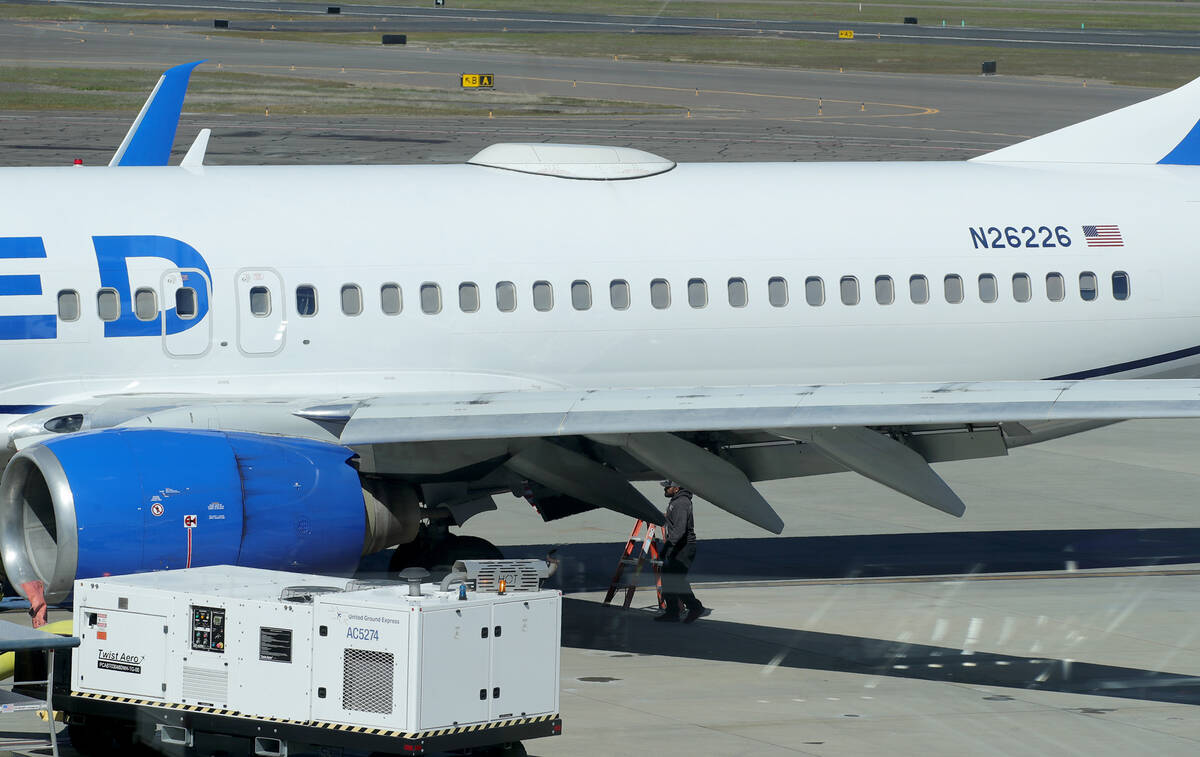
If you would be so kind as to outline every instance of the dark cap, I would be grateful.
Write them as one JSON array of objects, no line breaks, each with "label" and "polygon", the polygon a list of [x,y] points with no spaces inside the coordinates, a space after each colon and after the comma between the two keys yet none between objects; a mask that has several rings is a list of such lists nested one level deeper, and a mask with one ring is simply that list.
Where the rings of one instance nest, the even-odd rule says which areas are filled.
[{"label": "dark cap", "polygon": [[680,487],[680,483],[670,480],[665,480],[660,482],[660,484],[664,489],[669,488],[676,487]]}]

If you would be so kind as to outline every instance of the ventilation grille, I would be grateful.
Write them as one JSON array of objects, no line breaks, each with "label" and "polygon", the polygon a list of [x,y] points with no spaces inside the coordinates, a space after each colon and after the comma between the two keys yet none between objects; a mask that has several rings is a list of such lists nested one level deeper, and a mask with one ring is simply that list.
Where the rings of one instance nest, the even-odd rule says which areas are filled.
[{"label": "ventilation grille", "polygon": [[392,653],[349,648],[344,650],[343,661],[343,685],[342,706],[344,710],[385,714],[391,714],[393,710],[393,685],[394,657]]},{"label": "ventilation grille", "polygon": [[540,576],[537,567],[531,564],[536,561],[494,560],[490,561],[477,561],[478,569],[475,588],[479,592],[497,592],[500,578],[506,581],[506,591],[537,591],[540,587]]},{"label": "ventilation grille", "polygon": [[182,670],[182,695],[183,701],[222,707],[226,704],[228,684],[228,674],[226,669],[217,670],[189,667],[185,666]]}]

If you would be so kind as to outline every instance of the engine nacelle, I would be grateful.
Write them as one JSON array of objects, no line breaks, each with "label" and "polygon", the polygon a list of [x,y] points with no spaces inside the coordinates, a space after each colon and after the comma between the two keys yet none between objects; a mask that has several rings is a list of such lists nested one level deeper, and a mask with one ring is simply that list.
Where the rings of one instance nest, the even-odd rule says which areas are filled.
[{"label": "engine nacelle", "polygon": [[[0,550],[8,580],[18,589],[27,581],[42,580],[49,602],[67,597],[75,579],[206,565],[230,564],[291,571],[343,573],[353,571],[365,549],[379,547],[378,501],[372,496],[365,503],[358,473],[348,462],[354,453],[344,447],[310,440],[237,433],[182,430],[116,429],[63,436],[20,451],[8,464],[0,481]],[[367,508],[372,508],[374,525],[368,524]]]}]

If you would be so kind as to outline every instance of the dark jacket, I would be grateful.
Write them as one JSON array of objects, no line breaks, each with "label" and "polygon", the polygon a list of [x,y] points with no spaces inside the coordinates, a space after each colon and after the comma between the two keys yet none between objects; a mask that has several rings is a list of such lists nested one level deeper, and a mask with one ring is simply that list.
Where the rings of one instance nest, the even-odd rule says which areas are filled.
[{"label": "dark jacket", "polygon": [[681,489],[670,501],[666,511],[665,520],[666,530],[665,545],[667,556],[671,555],[686,545],[695,544],[697,540],[694,529],[692,495],[690,491]]}]

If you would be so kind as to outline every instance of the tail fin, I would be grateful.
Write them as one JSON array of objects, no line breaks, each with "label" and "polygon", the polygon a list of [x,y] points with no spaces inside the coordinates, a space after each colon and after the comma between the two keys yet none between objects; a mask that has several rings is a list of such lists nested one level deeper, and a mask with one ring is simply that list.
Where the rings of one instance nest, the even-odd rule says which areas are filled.
[{"label": "tail fin", "polygon": [[177,128],[184,98],[192,70],[204,60],[172,67],[162,75],[110,162],[108,166],[163,166],[167,165]]},{"label": "tail fin", "polygon": [[1042,162],[1077,163],[1200,165],[1200,85],[1199,78],[1177,89],[1122,109],[971,159],[980,162]]}]

